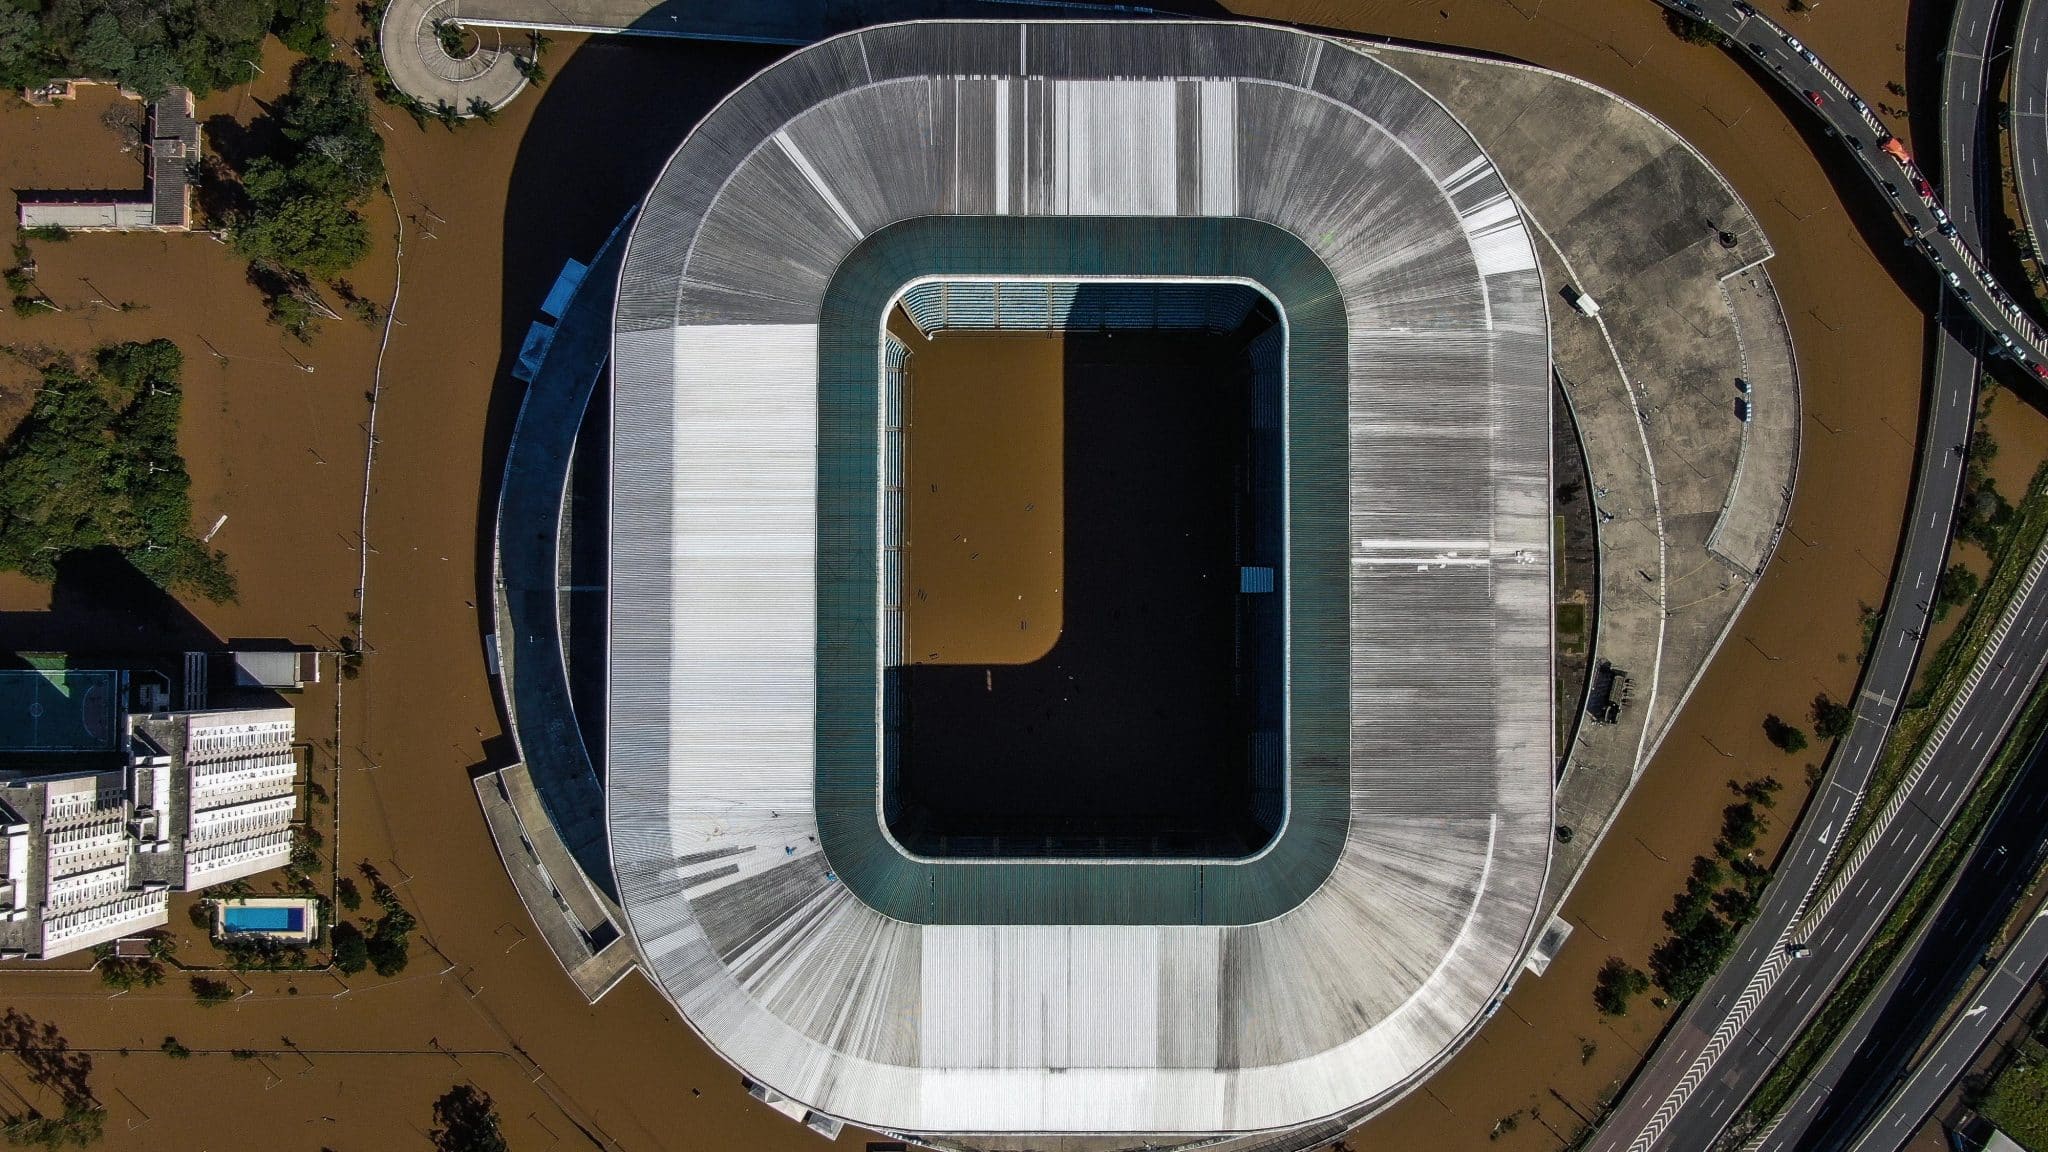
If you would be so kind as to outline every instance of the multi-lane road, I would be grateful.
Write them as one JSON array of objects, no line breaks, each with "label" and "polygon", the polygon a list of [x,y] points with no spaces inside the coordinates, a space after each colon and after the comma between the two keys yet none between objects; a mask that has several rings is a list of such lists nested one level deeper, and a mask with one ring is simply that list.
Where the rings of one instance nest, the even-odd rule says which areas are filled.
[{"label": "multi-lane road", "polygon": [[2048,961],[2048,908],[2033,916],[2025,930],[2001,958],[1992,976],[1980,987],[1937,1044],[1852,1146],[1850,1152],[1897,1152],[1953,1086]]},{"label": "multi-lane road", "polygon": [[[1619,1101],[1592,1146],[1610,1152],[1707,1147],[1730,1122],[1866,941],[1968,790],[1967,781],[1995,749],[2035,678],[2003,669],[1974,692],[1873,850],[1824,909],[1811,908],[1817,881],[1838,845],[1881,751],[1917,658],[1935,585],[1944,564],[1974,400],[1975,363],[1966,351],[1944,357],[1929,397],[1912,509],[1879,634],[1856,699],[1856,722],[1832,759],[1829,775],[1787,848],[1760,911],[1737,943],[1734,960],[1698,995]],[[1918,168],[1897,163],[1877,149],[1883,129],[1864,103],[1794,37],[1734,0],[1680,2],[1671,8],[1712,22],[1731,38],[1731,48],[1796,93],[1856,155],[1865,174],[1891,202],[1942,272],[1975,284],[1978,263],[1962,231],[1919,184]],[[2040,346],[2031,323],[2006,311],[1980,283],[1976,294],[1963,287],[1949,298],[2006,325],[2007,338]],[[1999,657],[2034,671],[2048,652],[2010,653],[2003,649],[2016,643],[2048,648],[2048,635],[2036,629],[2007,636]],[[1794,942],[1810,949],[1802,959],[1792,957]],[[1967,159],[1951,171],[1974,172]]]},{"label": "multi-lane road", "polygon": [[[2048,764],[2043,757],[2044,743],[2036,739],[2022,771],[1945,892],[1938,910],[1929,915],[1877,995],[1873,996],[1854,1027],[1787,1108],[1764,1148],[1811,1152],[1835,1152],[1851,1144],[1868,1127],[1921,1044],[1937,1026],[2037,870],[2048,843]],[[1875,1126],[1908,1135],[1919,1117],[1888,1109]],[[1966,1059],[1945,1071],[1959,1072]]]},{"label": "multi-lane road", "polygon": [[1997,345],[2048,379],[2048,338],[1989,273],[1976,248],[1960,235],[1947,210],[1914,162],[1897,160],[1883,150],[1891,134],[1870,106],[1795,35],[1742,0],[1658,0],[1671,11],[1707,21],[1729,38],[1729,48],[1781,85],[1846,144],[1866,178],[1891,200],[1893,209],[1949,289],[1972,313]]},{"label": "multi-lane road", "polygon": [[2011,137],[2014,154],[2014,170],[2022,212],[2030,228],[2038,232],[2048,225],[2048,0],[2023,0],[2019,12],[2012,61]]},{"label": "multi-lane road", "polygon": [[[1903,1025],[1891,1010],[1892,1002],[1908,981],[1929,979],[1916,963],[1901,964],[1876,991],[1825,1062],[1804,1083],[1779,1116],[1766,1147],[1787,1149],[1834,1145],[1854,1133],[1853,1124],[1868,1110],[1870,1094],[1882,1092],[1883,1085],[1856,1082],[1868,1077],[1871,1066],[1893,1058]],[[1985,167],[1983,95],[1988,88],[1986,66],[2001,0],[1962,0],[1953,16],[1945,55],[1941,112],[1940,185],[1962,240],[1981,249],[1984,196],[1994,177]],[[1973,386],[1979,370],[1973,347],[1980,338],[1973,320],[1948,307],[1946,296],[1938,320],[1934,377],[1936,394]],[[1922,934],[1945,917],[1939,913],[1925,918]],[[1932,990],[1922,986],[1912,991],[1923,996]],[[1917,955],[1923,945],[1917,940],[1911,950]]]}]

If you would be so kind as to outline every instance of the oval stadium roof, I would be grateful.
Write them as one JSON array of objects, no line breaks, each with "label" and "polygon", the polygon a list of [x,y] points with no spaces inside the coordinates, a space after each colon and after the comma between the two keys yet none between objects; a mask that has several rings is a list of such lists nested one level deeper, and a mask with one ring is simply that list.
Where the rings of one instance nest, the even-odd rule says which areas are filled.
[{"label": "oval stadium roof", "polygon": [[[1451,114],[1394,70],[1339,42],[1286,29],[1221,23],[955,22],[869,28],[793,53],[726,98],[685,140],[642,205],[624,262],[615,314],[607,779],[611,853],[629,925],[648,972],[711,1045],[755,1080],[829,1115],[897,1133],[1221,1133],[1284,1129],[1391,1101],[1457,1050],[1514,975],[1532,928],[1552,838],[1550,387],[1545,299],[1527,222],[1483,152]],[[872,403],[876,315],[864,344],[831,338],[834,310],[939,271],[1071,274],[1261,276],[1290,319],[1290,444],[1321,435],[1325,451],[1290,454],[1290,484],[1328,487],[1337,513],[1291,524],[1289,646],[1329,648],[1328,675],[1290,687],[1290,781],[1330,801],[1302,854],[1235,862],[926,862],[888,856],[886,837],[865,836],[858,859],[835,828],[865,819],[875,760],[873,445],[878,422],[834,416]],[[919,225],[926,247],[867,243],[894,224],[948,216],[980,219],[966,231]],[[852,803],[838,803],[841,760],[858,769]],[[877,293],[849,290],[840,273],[855,267]]]}]

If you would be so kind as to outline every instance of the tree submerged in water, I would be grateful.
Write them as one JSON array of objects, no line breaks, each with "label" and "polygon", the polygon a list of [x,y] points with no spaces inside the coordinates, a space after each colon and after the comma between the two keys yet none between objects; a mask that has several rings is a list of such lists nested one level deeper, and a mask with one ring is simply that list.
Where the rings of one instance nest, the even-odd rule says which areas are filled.
[{"label": "tree submerged in water", "polygon": [[117,548],[135,568],[166,589],[200,594],[217,603],[234,599],[236,587],[223,554],[208,547],[192,533],[189,477],[178,449],[182,355],[172,342],[160,340],[102,346],[89,368],[63,360],[47,363],[33,408],[0,450],[0,565],[45,582],[54,580],[58,563],[69,554],[105,547]]}]

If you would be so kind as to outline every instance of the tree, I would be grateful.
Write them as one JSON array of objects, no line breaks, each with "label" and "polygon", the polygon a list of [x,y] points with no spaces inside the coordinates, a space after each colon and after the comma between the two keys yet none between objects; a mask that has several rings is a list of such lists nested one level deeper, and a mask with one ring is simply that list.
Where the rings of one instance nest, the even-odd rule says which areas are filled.
[{"label": "tree", "polygon": [[1824,740],[1836,740],[1846,736],[1851,731],[1854,721],[1854,712],[1849,706],[1834,701],[1824,692],[1817,695],[1812,702],[1810,715],[1815,727],[1815,733]]},{"label": "tree", "polygon": [[489,1095],[471,1084],[455,1085],[434,1103],[433,1110],[435,1125],[431,1137],[438,1152],[508,1152],[509,1147],[499,1128],[499,1120]]},{"label": "tree", "polygon": [[74,552],[109,546],[122,552],[136,568],[169,589],[197,592],[217,601],[232,599],[235,585],[222,557],[191,534],[190,482],[177,446],[182,356],[169,340],[103,346],[89,370],[64,360],[48,362],[33,408],[0,449],[0,565],[46,582],[54,578],[58,560]]},{"label": "tree", "polygon": [[1726,42],[1723,34],[1709,22],[1674,11],[1666,11],[1665,16],[1667,27],[1679,38],[1690,44],[1705,46],[1715,46]]},{"label": "tree", "polygon": [[337,969],[349,976],[358,973],[369,965],[368,941],[362,932],[353,923],[341,922],[334,926],[331,939],[333,960]]},{"label": "tree", "polygon": [[1965,565],[1959,562],[1950,566],[1939,578],[1932,606],[1934,618],[1939,621],[1953,608],[1970,602],[1976,598],[1981,586],[1980,578]]},{"label": "tree", "polygon": [[1731,860],[1742,856],[1754,847],[1766,825],[1764,819],[1752,804],[1745,802],[1725,807],[1721,835],[1716,845],[1717,851],[1723,858]]},{"label": "tree", "polygon": [[1596,978],[1595,1002],[1602,1015],[1623,1016],[1627,1015],[1630,998],[1647,990],[1650,984],[1646,974],[1617,956],[1611,956],[1600,969]]},{"label": "tree", "polygon": [[1675,999],[1684,1000],[1695,994],[1719,967],[1733,946],[1735,930],[1725,921],[1710,911],[1695,920],[1688,931],[1672,936],[1653,950],[1650,959],[1651,972],[1657,984]]},{"label": "tree", "polygon": [[34,12],[0,4],[0,87],[19,89],[46,83],[55,74],[56,62],[52,57],[42,24]]},{"label": "tree", "polygon": [[[384,180],[383,141],[375,132],[359,76],[340,61],[312,59],[294,66],[290,88],[274,109],[283,146],[252,161],[242,173],[242,206],[230,214],[229,227],[237,250],[259,265],[251,274],[271,304],[272,318],[303,339],[311,334],[308,293],[296,290],[291,276],[336,276],[360,260],[369,248],[368,228],[355,206]],[[284,303],[296,295],[301,305]]]},{"label": "tree", "polygon": [[279,0],[270,29],[289,49],[324,60],[332,50],[332,43],[326,37],[327,0]]},{"label": "tree", "polygon": [[112,944],[106,944],[94,948],[96,966],[104,985],[121,991],[157,986],[164,978],[164,970],[155,957],[127,958],[115,956]]},{"label": "tree", "polygon": [[193,976],[190,983],[193,994],[201,1006],[210,1007],[234,999],[235,994],[232,986],[224,981],[201,976]]},{"label": "tree", "polygon": [[1767,738],[1774,745],[1787,754],[1796,754],[1804,750],[1808,745],[1807,735],[1798,727],[1788,724],[1775,714],[1770,714],[1763,720],[1763,727]]},{"label": "tree", "polygon": [[105,1110],[89,1101],[67,1099],[62,1115],[52,1117],[33,1112],[8,1118],[1,1130],[11,1145],[59,1149],[70,1147],[84,1148],[98,1142],[104,1135]]}]

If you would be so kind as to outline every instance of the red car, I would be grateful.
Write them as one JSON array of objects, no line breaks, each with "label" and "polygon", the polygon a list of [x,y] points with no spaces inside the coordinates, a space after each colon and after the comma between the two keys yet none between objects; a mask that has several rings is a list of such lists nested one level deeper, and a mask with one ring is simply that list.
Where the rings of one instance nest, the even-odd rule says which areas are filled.
[{"label": "red car", "polygon": [[2034,364],[2032,367],[2035,374],[2042,379],[2048,380],[2048,365]]},{"label": "red car", "polygon": [[1922,197],[1931,199],[1933,195],[1933,191],[1930,184],[1924,179],[1917,179],[1915,184],[1918,194]]},{"label": "red car", "polygon": [[1822,95],[1814,91],[1806,91],[1805,95],[1814,106],[1819,107],[1824,106],[1825,101]]}]

